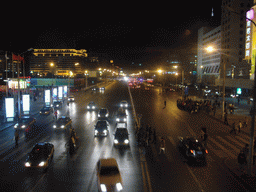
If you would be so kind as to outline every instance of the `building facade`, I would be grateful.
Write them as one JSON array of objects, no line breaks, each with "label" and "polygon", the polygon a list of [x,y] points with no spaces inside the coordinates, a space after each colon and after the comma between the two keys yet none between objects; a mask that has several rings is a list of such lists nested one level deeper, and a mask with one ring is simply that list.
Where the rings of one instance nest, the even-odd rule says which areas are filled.
[{"label": "building facade", "polygon": [[43,76],[49,73],[56,75],[63,76],[71,76],[84,73],[84,70],[86,66],[87,51],[83,49],[79,50],[73,49],[34,49],[33,55],[31,56],[30,61],[30,73],[33,74],[35,73],[39,75],[39,74]]},{"label": "building facade", "polygon": [[[198,32],[198,55],[197,60],[198,58],[197,65],[197,82],[200,83],[208,85],[214,85],[215,83],[215,79],[219,77],[220,70],[221,50],[221,26],[218,27],[214,29],[212,29],[204,27],[200,28]],[[210,46],[212,49],[210,52],[208,49]]]}]

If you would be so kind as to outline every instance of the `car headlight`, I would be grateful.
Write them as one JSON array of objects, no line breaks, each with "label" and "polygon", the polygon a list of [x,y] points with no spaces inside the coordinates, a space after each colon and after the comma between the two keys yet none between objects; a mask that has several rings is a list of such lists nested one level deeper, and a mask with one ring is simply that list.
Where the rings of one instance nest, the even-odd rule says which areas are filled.
[{"label": "car headlight", "polygon": [[59,105],[56,105],[56,107],[59,107]]},{"label": "car headlight", "polygon": [[103,130],[103,133],[106,134],[107,134],[107,130]]},{"label": "car headlight", "polygon": [[42,113],[40,110],[40,115]]},{"label": "car headlight", "polygon": [[101,191],[106,192],[107,190],[106,185],[104,184],[100,184]]},{"label": "car headlight", "polygon": [[25,128],[27,126],[23,125],[22,124],[21,128]]},{"label": "car headlight", "polygon": [[121,107],[123,107],[123,104],[120,104]]},{"label": "car headlight", "polygon": [[117,190],[120,191],[123,189],[123,188],[121,183],[117,183],[116,186]]},{"label": "car headlight", "polygon": [[117,144],[118,144],[118,140],[116,139],[114,139],[114,143]]},{"label": "car headlight", "polygon": [[124,119],[125,123],[127,120],[125,117]]},{"label": "car headlight", "polygon": [[90,106],[87,106],[87,109],[90,109]]},{"label": "car headlight", "polygon": [[98,133],[97,129],[96,131],[95,129],[95,135],[99,134]]},{"label": "car headlight", "polygon": [[126,104],[125,107],[128,107],[128,104]]},{"label": "car headlight", "polygon": [[100,114],[98,114],[98,117],[100,117]]},{"label": "car headlight", "polygon": [[110,116],[108,115],[110,114],[106,114],[106,117]]},{"label": "car headlight", "polygon": [[127,140],[126,138],[124,141],[125,144],[128,144],[129,142],[128,138]]},{"label": "car headlight", "polygon": [[95,109],[95,106],[92,106],[92,109]]},{"label": "car headlight", "polygon": [[18,124],[15,124],[14,128],[17,128],[18,126]]},{"label": "car headlight", "polygon": [[70,98],[67,100],[70,101]]},{"label": "car headlight", "polygon": [[41,167],[45,165],[45,162],[43,161],[39,163],[39,167],[40,165]]},{"label": "car headlight", "polygon": [[116,121],[119,122],[121,120],[118,118],[116,118]]},{"label": "car headlight", "polygon": [[54,125],[53,124],[53,128],[56,128],[58,126]]},{"label": "car headlight", "polygon": [[30,162],[26,162],[25,165],[25,167],[30,167],[31,165],[31,163]]},{"label": "car headlight", "polygon": [[66,126],[62,125],[61,124],[61,128],[64,128]]}]

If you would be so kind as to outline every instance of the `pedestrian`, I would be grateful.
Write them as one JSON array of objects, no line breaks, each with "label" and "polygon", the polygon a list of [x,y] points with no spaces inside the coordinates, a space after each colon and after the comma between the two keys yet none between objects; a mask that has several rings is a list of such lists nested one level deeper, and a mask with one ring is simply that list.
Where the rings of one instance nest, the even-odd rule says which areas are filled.
[{"label": "pedestrian", "polygon": [[161,154],[162,150],[165,155],[165,140],[162,136],[160,143],[160,149],[159,154]]},{"label": "pedestrian", "polygon": [[243,128],[247,128],[247,117],[245,117],[245,119],[243,123],[243,127],[242,125]]},{"label": "pedestrian", "polygon": [[54,114],[55,116],[56,121],[57,119],[58,114],[57,110],[55,110]]},{"label": "pedestrian", "polygon": [[15,145],[18,146],[19,137],[19,133],[18,130],[16,130],[14,136],[15,134]]},{"label": "pedestrian", "polygon": [[166,106],[166,101],[164,101],[164,109]]},{"label": "pedestrian", "polygon": [[232,131],[231,129],[230,134],[234,132],[235,135],[236,133],[236,129],[235,122],[233,122],[232,127]]},{"label": "pedestrian", "polygon": [[228,122],[227,115],[227,111],[224,115],[224,124],[229,125]]},{"label": "pedestrian", "polygon": [[238,128],[238,132],[240,133],[242,127],[242,123],[239,119]]},{"label": "pedestrian", "polygon": [[247,163],[246,156],[242,150],[238,155],[238,161],[239,167],[240,169],[244,168],[244,167]]},{"label": "pedestrian", "polygon": [[243,154],[244,153],[246,157],[246,159],[249,153],[249,144],[245,144],[245,146],[242,150]]},{"label": "pedestrian", "polygon": [[201,139],[202,137],[202,142],[205,147],[207,146],[207,144],[208,134],[205,132],[203,133]]}]

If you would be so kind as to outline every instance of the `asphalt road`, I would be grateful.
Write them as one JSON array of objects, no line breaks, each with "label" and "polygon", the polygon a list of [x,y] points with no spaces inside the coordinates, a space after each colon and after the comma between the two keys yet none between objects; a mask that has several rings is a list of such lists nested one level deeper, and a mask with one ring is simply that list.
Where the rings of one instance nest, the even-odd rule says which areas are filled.
[{"label": "asphalt road", "polygon": [[[115,127],[115,114],[119,107],[118,104],[123,100],[127,100],[130,104],[130,99],[127,87],[125,83],[115,82],[106,85],[106,91],[94,93],[81,91],[74,94],[76,100],[68,106],[65,104],[62,109],[58,110],[59,116],[66,115],[70,116],[72,120],[72,127],[74,127],[80,140],[80,147],[74,155],[70,156],[65,147],[69,135],[63,131],[57,131],[53,130],[52,126],[54,122],[53,115],[45,116],[36,115],[37,123],[27,138],[22,134],[19,142],[19,146],[15,147],[13,138],[14,132],[12,127],[1,132],[0,137],[0,191],[93,191],[97,191],[96,164],[99,158],[110,157],[115,157],[119,166],[124,186],[124,191],[143,191],[145,187],[145,175],[141,167],[140,154],[135,141],[135,130],[133,129],[134,121],[131,108],[127,109],[128,117],[128,128],[130,135],[130,148],[123,150],[113,147],[113,135]],[[55,149],[53,161],[47,172],[37,171],[28,172],[23,166],[28,153],[36,142],[45,142],[54,143]],[[90,101],[94,101],[99,108],[104,107],[108,108],[110,113],[109,121],[110,125],[110,132],[108,136],[104,138],[94,138],[94,126],[97,120],[97,113],[93,112],[87,111],[86,106]]]},{"label": "asphalt road", "polygon": [[[131,92],[136,110],[137,114],[142,114],[141,120],[143,125],[150,124],[152,128],[155,128],[158,140],[163,136],[166,138],[166,155],[158,155],[159,149],[157,146],[151,144],[147,151],[147,159],[151,182],[151,184],[153,191],[239,191],[249,191],[230,172],[223,162],[227,157],[231,156],[235,158],[238,153],[239,148],[244,145],[242,141],[248,141],[248,135],[242,135],[236,136],[237,140],[231,137],[226,126],[219,122],[202,113],[192,114],[177,108],[176,102],[180,95],[175,92],[164,94],[157,88],[153,88],[149,90],[145,90],[143,85],[140,89],[131,89]],[[194,165],[186,161],[177,148],[178,138],[186,136],[199,136],[200,132],[202,126],[206,126],[209,134],[208,149],[209,153],[205,165]],[[164,108],[164,100],[168,104]]]}]

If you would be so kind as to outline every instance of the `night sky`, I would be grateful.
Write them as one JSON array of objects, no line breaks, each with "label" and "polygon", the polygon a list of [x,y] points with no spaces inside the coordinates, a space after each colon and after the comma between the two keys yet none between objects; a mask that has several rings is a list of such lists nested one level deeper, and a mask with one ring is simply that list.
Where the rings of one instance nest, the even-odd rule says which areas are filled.
[{"label": "night sky", "polygon": [[[140,3],[146,1],[115,1],[115,3],[93,3],[86,1],[79,2],[75,1],[64,2],[44,1],[33,3],[16,3],[3,5],[7,11],[1,11],[1,33],[2,40],[0,46],[1,50],[21,53],[30,48],[65,48],[86,49],[90,57],[100,52],[104,54],[105,59],[112,59],[116,65],[129,67],[133,61],[135,65],[142,62],[143,67],[152,65],[152,61],[155,60],[165,52],[170,52],[175,49],[181,49],[186,50],[197,46],[197,30],[203,26],[219,26],[221,15],[221,0],[207,1],[198,0],[196,1],[149,1],[146,3]],[[214,11],[214,17],[211,17],[212,7]]]}]

